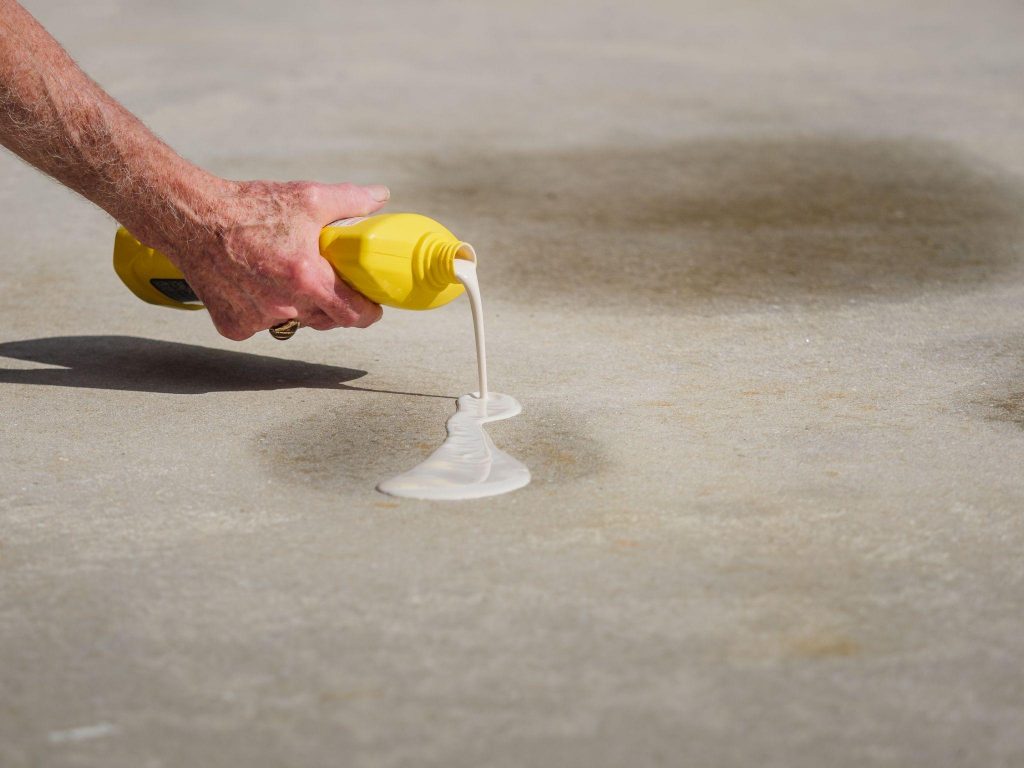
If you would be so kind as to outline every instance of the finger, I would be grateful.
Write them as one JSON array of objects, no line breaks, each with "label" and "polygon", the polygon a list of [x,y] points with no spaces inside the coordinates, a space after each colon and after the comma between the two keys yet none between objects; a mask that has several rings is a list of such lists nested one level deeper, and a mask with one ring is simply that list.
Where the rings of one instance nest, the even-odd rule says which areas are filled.
[{"label": "finger", "polygon": [[268,313],[262,315],[261,328],[272,328],[292,320],[297,320],[301,326],[314,328],[318,330],[327,330],[338,325],[309,298],[297,307],[278,307]]},{"label": "finger", "polygon": [[214,319],[214,324],[215,328],[220,335],[232,341],[243,341],[249,338],[253,335],[253,331],[247,329],[231,320],[220,320]]},{"label": "finger", "polygon": [[299,317],[299,310],[296,306],[286,305],[270,305],[263,313],[274,318],[282,318],[276,322],[282,322]]},{"label": "finger", "polygon": [[245,313],[239,311],[233,303],[221,298],[217,303],[208,305],[209,315],[218,333],[224,337],[234,341],[243,341],[252,336],[258,329],[248,322]]},{"label": "finger", "polygon": [[342,281],[337,280],[337,285],[323,290],[316,298],[317,306],[334,321],[337,326],[365,328],[378,321],[383,316],[381,307],[352,289]]},{"label": "finger", "polygon": [[336,275],[333,283],[329,288],[324,297],[325,301],[318,305],[334,319],[346,318],[346,327],[366,328],[380,320],[383,313],[381,306],[356,291]]},{"label": "finger", "polygon": [[381,318],[382,312],[380,306],[358,293],[338,277],[328,261],[322,258],[311,262],[317,278],[311,281],[310,289],[307,293],[309,300],[335,322],[336,326],[366,328]]},{"label": "finger", "polygon": [[339,324],[320,309],[313,309],[303,313],[299,319],[302,326],[311,328],[320,331],[327,331],[339,327]]},{"label": "finger", "polygon": [[335,326],[365,328],[378,321],[382,316],[382,310],[380,306],[350,288],[341,281],[337,290],[329,289],[322,292],[317,298],[317,305],[335,324]]},{"label": "finger", "polygon": [[380,185],[361,186],[347,183],[343,184],[319,184],[314,186],[312,197],[315,215],[321,225],[326,225],[336,220],[351,217],[368,215],[380,209],[390,199],[390,191],[386,186]]}]

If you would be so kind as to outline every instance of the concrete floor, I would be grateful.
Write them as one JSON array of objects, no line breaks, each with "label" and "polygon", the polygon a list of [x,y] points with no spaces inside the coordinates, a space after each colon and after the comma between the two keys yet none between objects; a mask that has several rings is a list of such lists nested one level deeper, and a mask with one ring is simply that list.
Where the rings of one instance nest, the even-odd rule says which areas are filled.
[{"label": "concrete floor", "polygon": [[1024,13],[1018,0],[794,2],[277,3],[33,2],[27,4],[97,79],[188,156],[227,176],[388,182],[394,209],[431,213],[479,248],[495,386],[524,402],[524,416],[491,427],[496,442],[532,467],[534,484],[507,497],[458,504],[399,502],[373,491],[379,479],[408,468],[440,442],[453,397],[474,387],[471,329],[464,301],[424,316],[391,311],[374,329],[232,343],[217,337],[206,318],[143,306],[121,287],[109,266],[113,222],[8,156],[0,156],[0,292],[6,305],[0,344],[0,766],[779,766],[1019,766],[1024,764],[1024,206]]}]

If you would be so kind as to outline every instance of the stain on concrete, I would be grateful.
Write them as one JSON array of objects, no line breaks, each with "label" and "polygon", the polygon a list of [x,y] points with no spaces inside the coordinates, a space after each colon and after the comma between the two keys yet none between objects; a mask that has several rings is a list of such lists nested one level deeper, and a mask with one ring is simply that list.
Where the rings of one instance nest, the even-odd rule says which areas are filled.
[{"label": "stain on concrete", "polygon": [[[814,661],[818,662],[835,661],[863,656],[869,652],[863,644],[843,633],[825,628],[782,629],[773,627],[756,627],[738,634],[722,648],[726,658],[737,663],[773,664],[797,661]],[[871,655],[879,655],[877,649],[872,649]]]},{"label": "stain on concrete", "polygon": [[857,139],[838,136],[793,136],[780,138],[715,138],[658,146],[620,146],[537,152],[470,151],[434,157],[322,157],[297,159],[277,171],[316,169],[320,175],[388,176],[394,192],[392,210],[416,210],[435,216],[478,247],[487,295],[533,304],[569,300],[582,307],[628,307],[630,311],[696,310],[759,303],[833,303],[851,298],[890,299],[943,289],[959,291],[994,280],[1020,259],[1024,237],[1024,185],[951,144],[922,139]]},{"label": "stain on concrete", "polygon": [[372,489],[379,481],[410,468],[426,458],[445,438],[445,421],[454,411],[454,401],[443,398],[411,398],[365,392],[352,394],[334,407],[317,410],[300,418],[271,427],[257,436],[256,451],[270,473],[279,480],[325,491],[350,491],[354,488]]},{"label": "stain on concrete", "polygon": [[596,475],[605,470],[609,463],[605,450],[593,434],[584,415],[578,412],[550,405],[525,401],[523,416],[488,425],[487,429],[497,445],[525,463],[530,468],[533,485],[561,484]]},{"label": "stain on concrete", "polygon": [[[407,398],[367,392],[355,394],[335,408],[319,411],[264,431],[257,437],[256,450],[269,471],[281,480],[327,491],[350,490],[354,487],[372,488],[381,480],[417,465],[444,442],[446,421],[454,412],[454,400],[439,398]],[[602,448],[576,414],[554,408],[530,405],[528,415],[486,425],[496,445],[527,464],[531,471],[534,484],[563,483],[598,473],[607,464]]]},{"label": "stain on concrete", "polygon": [[459,162],[457,158],[438,162],[412,191],[412,200],[448,213],[454,226],[482,236],[481,251],[489,291],[506,291],[515,300],[554,301],[561,295],[654,309],[717,302],[831,302],[852,297],[892,298],[943,288],[956,290],[992,280],[1021,256],[1024,194],[1021,184],[949,145],[923,140],[791,138],[770,140],[718,139],[642,149],[604,148],[532,155],[492,154]]},{"label": "stain on concrete", "polygon": [[861,649],[859,644],[853,640],[840,634],[824,632],[797,637],[791,640],[789,645],[792,652],[796,657],[815,659],[850,657],[858,654]]},{"label": "stain on concrete", "polygon": [[66,336],[0,343],[0,357],[60,367],[37,369],[0,369],[0,383],[30,384],[173,394],[199,394],[213,392],[273,390],[291,388],[316,388],[345,389],[344,383],[365,376],[365,371],[187,344],[127,336]]},{"label": "stain on concrete", "polygon": [[959,391],[951,410],[944,408],[943,413],[955,412],[968,416],[974,420],[987,422],[1024,430],[1024,389],[1020,389],[1024,376],[1024,338],[1018,333],[1011,332],[994,336],[973,336],[936,347],[936,353],[954,357],[959,364],[984,373],[984,381]]},{"label": "stain on concrete", "polygon": [[986,420],[1011,424],[1024,430],[1024,392],[1019,391],[997,396],[993,396],[974,401],[974,405],[981,406],[984,410]]}]

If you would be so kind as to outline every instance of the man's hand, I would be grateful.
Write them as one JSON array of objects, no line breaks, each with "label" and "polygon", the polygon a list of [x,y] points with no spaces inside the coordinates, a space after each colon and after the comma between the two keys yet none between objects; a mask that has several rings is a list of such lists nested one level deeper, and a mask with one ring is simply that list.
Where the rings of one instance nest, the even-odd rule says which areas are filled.
[{"label": "man's hand", "polygon": [[197,296],[204,302],[218,331],[228,339],[241,340],[288,319],[298,319],[304,325],[321,331],[337,327],[366,327],[381,318],[381,308],[341,282],[328,262],[319,253],[318,243],[321,227],[341,218],[368,215],[381,207],[390,195],[384,186],[327,185],[308,182],[255,182],[227,183],[195,235],[179,238],[185,247],[174,247],[166,254],[180,268]]},{"label": "man's hand", "polygon": [[184,160],[83,73],[54,39],[14,0],[0,0],[0,143],[104,209],[144,243],[166,254],[183,272],[195,292],[206,305],[219,332],[231,339],[245,339],[258,331],[293,318],[315,329],[369,325],[381,317],[381,309],[338,280],[328,262],[318,254],[319,229],[336,219],[368,214],[380,208],[390,195],[386,188],[292,182],[227,182]]}]

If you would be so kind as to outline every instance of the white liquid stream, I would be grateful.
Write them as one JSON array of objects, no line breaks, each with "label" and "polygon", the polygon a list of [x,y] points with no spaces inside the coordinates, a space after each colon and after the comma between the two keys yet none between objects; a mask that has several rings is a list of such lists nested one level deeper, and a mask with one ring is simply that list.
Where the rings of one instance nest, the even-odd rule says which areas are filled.
[{"label": "white liquid stream", "polygon": [[476,265],[475,261],[456,259],[454,269],[455,274],[464,285],[471,305],[477,356],[479,385],[478,393],[481,398],[488,399],[488,387],[485,337],[482,304]]},{"label": "white liquid stream", "polygon": [[483,427],[485,423],[513,417],[521,412],[521,406],[513,397],[488,391],[483,313],[475,262],[457,259],[455,269],[456,275],[465,286],[472,308],[478,365],[479,392],[458,397],[456,413],[447,421],[447,439],[427,459],[413,469],[380,483],[377,490],[394,496],[423,499],[448,500],[477,498],[501,494],[523,487],[531,481],[528,467],[496,447]]}]

